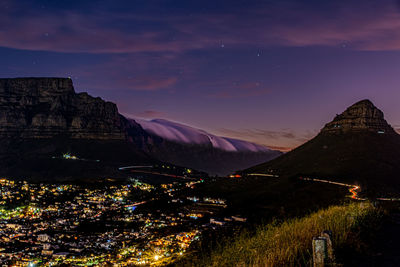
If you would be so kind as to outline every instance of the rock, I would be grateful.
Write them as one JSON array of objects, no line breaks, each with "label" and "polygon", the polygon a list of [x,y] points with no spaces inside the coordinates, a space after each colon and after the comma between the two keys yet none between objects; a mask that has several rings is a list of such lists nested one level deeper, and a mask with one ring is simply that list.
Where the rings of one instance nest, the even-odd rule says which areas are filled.
[{"label": "rock", "polygon": [[374,106],[370,100],[363,100],[356,103],[348,108],[341,114],[336,116],[333,121],[325,125],[325,127],[320,131],[323,133],[337,133],[351,131],[372,131],[372,132],[392,134],[395,133],[394,129],[388,124],[384,118],[383,112]]},{"label": "rock", "polygon": [[100,98],[95,98],[90,96],[86,93],[75,93],[71,79],[65,78],[17,78],[13,79],[0,79],[0,137],[37,138],[51,138],[60,135],[64,135],[70,138],[91,139],[125,139],[124,119],[118,112],[117,106],[113,103],[104,101]]}]

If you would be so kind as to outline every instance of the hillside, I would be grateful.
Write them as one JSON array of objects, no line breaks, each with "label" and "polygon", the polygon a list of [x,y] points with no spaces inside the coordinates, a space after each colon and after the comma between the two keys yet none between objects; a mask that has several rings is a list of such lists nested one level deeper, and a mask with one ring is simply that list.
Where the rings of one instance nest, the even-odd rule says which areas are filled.
[{"label": "hillside", "polygon": [[317,136],[306,143],[274,160],[245,170],[244,173],[274,173],[279,175],[300,177],[305,176],[319,177],[331,180],[347,182],[361,185],[363,189],[371,193],[378,191],[384,192],[395,191],[400,192],[400,137],[384,119],[383,113],[368,100],[363,100],[351,106],[324,127]]}]

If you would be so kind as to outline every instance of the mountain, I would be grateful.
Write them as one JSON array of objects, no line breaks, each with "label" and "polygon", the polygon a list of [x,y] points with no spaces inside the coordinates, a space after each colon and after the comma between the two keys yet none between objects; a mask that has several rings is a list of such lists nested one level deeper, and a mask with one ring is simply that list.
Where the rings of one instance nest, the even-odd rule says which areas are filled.
[{"label": "mountain", "polygon": [[85,93],[76,94],[73,87],[71,79],[55,78],[34,78],[24,79],[0,79],[0,137],[41,138],[50,138],[60,134],[65,134],[74,139],[106,139],[123,140],[125,137],[123,132],[121,119],[115,104],[106,102],[99,98],[94,98]]},{"label": "mountain", "polygon": [[281,152],[272,150],[264,146],[241,140],[224,137],[215,136],[203,130],[198,129],[185,125],[162,119],[157,119],[149,121],[145,120],[135,119],[149,135],[151,140],[148,141],[147,152],[152,156],[160,160],[201,170],[212,174],[225,175],[233,172],[239,168],[246,168],[251,166],[274,158],[282,154]]},{"label": "mountain", "polygon": [[[280,153],[261,146],[238,140],[217,137],[189,127],[164,121],[158,121],[159,128],[144,130],[140,124],[119,114],[117,105],[91,96],[86,93],[76,93],[71,78],[13,78],[11,79],[0,79],[0,176],[40,179],[68,179],[117,177],[121,175],[117,167],[129,165],[154,165],[161,161],[213,173],[226,174],[240,168],[245,168],[263,162]],[[180,138],[170,140],[170,135],[165,135],[163,131],[172,131]],[[77,157],[79,160],[65,160],[62,155],[66,153]],[[147,127],[142,120],[143,126]]]},{"label": "mountain", "polygon": [[[142,164],[156,162],[138,148],[142,141],[141,137],[146,134],[139,125],[129,121],[119,114],[116,105],[90,96],[86,93],[75,93],[71,79],[63,78],[17,78],[13,79],[0,79],[0,176],[27,177],[50,179],[54,178],[103,177],[121,175],[116,172],[117,164],[132,163]],[[72,153],[82,160],[68,161],[60,159],[64,153]]]},{"label": "mountain", "polygon": [[363,100],[347,108],[342,114],[338,115],[330,122],[325,125],[317,136],[306,143],[272,161],[258,165],[243,171],[245,173],[273,173],[283,176],[289,176],[293,177],[308,176],[315,177],[361,185],[362,189],[371,194],[400,191],[400,135],[385,121],[383,112],[374,106],[370,100]]}]

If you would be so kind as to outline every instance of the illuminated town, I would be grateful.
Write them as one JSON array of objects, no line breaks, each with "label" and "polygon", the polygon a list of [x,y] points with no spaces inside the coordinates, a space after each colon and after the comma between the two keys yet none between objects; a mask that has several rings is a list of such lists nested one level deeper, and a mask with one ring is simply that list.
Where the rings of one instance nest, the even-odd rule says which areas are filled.
[{"label": "illuminated town", "polygon": [[190,249],[190,245],[201,238],[201,232],[206,229],[219,227],[223,225],[244,222],[245,218],[233,216],[221,220],[214,217],[220,211],[227,207],[224,199],[179,195],[181,190],[192,190],[195,184],[203,182],[202,179],[167,184],[151,185],[132,178],[128,182],[114,183],[101,182],[94,185],[64,184],[49,184],[29,183],[25,181],[15,181],[3,178],[0,182],[1,187],[0,208],[0,259],[3,264],[18,266],[50,266],[64,263],[76,266],[97,266],[107,264],[115,264],[119,266],[134,265],[163,265],[171,263],[183,256]]}]

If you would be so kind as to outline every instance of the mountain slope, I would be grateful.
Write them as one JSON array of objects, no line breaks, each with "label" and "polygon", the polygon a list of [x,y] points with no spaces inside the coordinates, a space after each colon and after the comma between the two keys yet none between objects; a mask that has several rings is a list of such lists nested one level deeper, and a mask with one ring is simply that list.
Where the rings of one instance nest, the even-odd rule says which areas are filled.
[{"label": "mountain slope", "polygon": [[229,138],[216,136],[201,130],[181,124],[165,120],[158,119],[153,121],[136,120],[150,136],[146,142],[146,151],[152,156],[160,160],[205,171],[211,174],[226,175],[233,172],[238,169],[248,167],[274,158],[282,154],[281,152],[272,150],[264,146],[245,141]]},{"label": "mountain slope", "polygon": [[384,192],[395,191],[400,191],[400,137],[384,119],[383,113],[368,100],[363,100],[351,106],[324,127],[316,137],[292,151],[272,161],[249,168],[243,173],[274,173],[287,176],[306,176],[321,177],[337,181],[360,184],[364,189],[372,193],[376,191]]},{"label": "mountain slope", "polygon": [[[119,114],[115,104],[92,97],[85,93],[75,94],[71,79],[62,78],[16,78],[14,79],[0,79],[0,176],[6,176],[43,179],[56,179],[107,177],[119,175],[116,171],[118,164],[131,163],[150,163],[155,161],[137,147],[142,141],[142,136],[146,134],[139,125],[128,121]],[[71,153],[84,160],[68,161],[59,159],[65,153]],[[129,138],[131,142],[127,142],[127,134],[128,130],[131,134]]]}]

